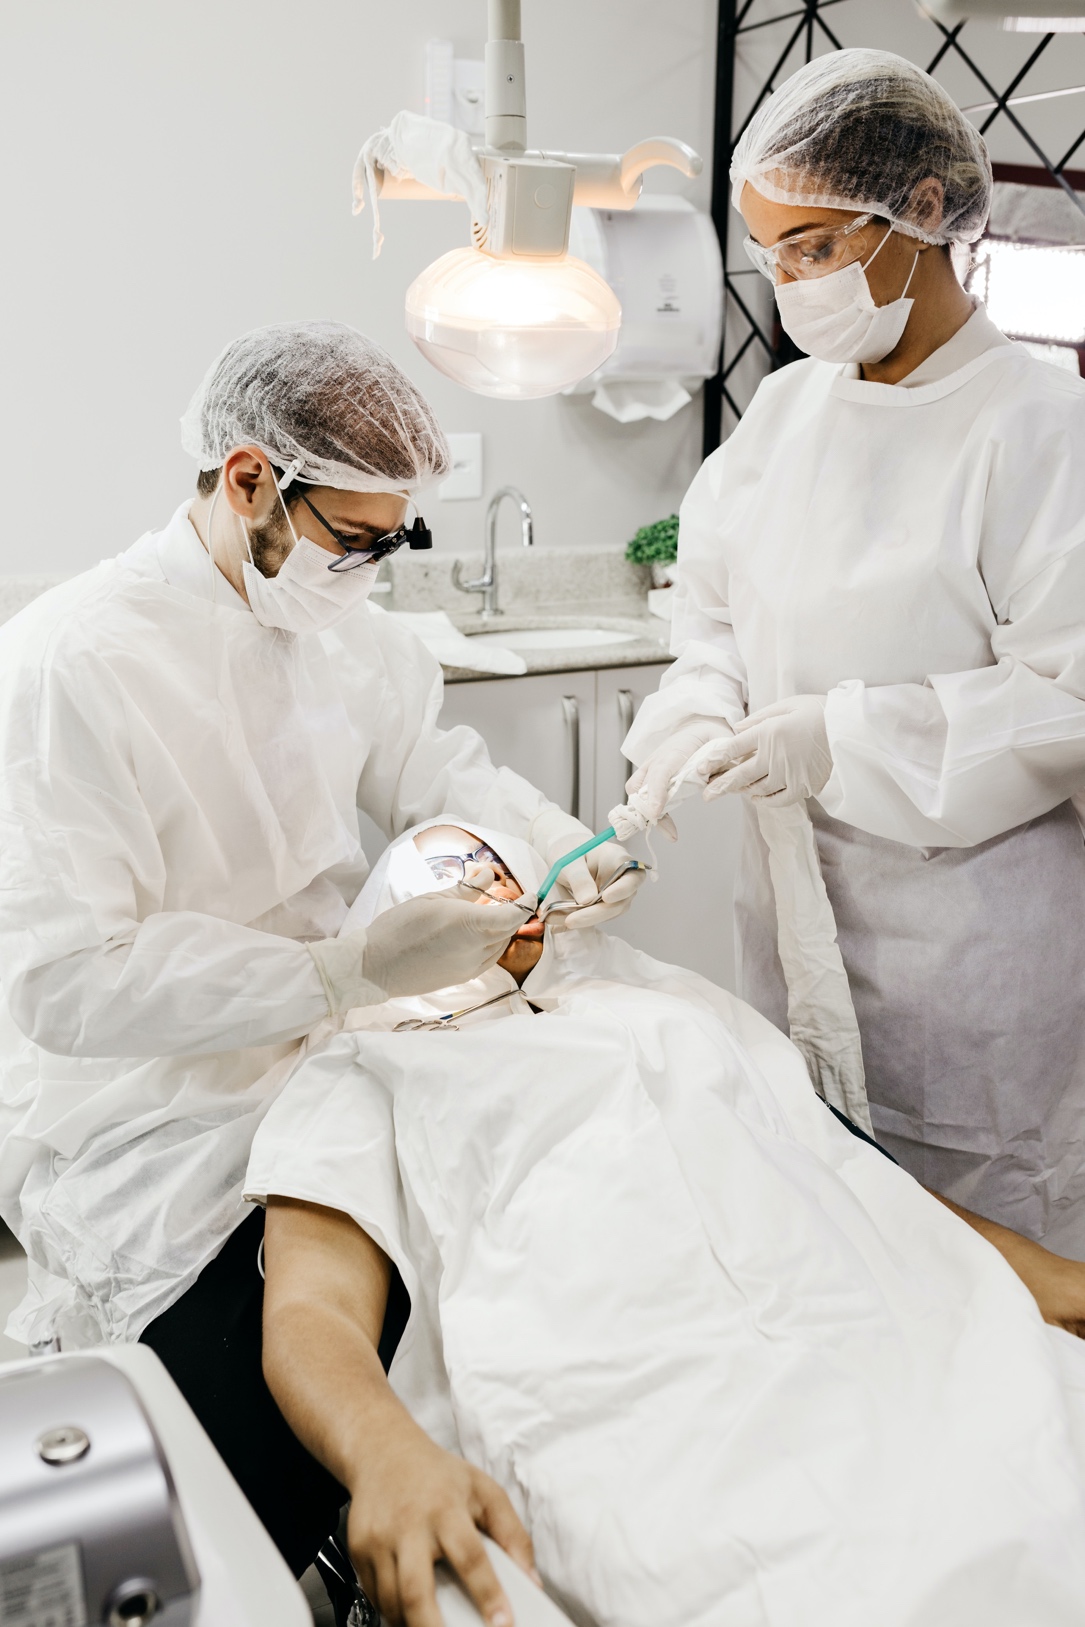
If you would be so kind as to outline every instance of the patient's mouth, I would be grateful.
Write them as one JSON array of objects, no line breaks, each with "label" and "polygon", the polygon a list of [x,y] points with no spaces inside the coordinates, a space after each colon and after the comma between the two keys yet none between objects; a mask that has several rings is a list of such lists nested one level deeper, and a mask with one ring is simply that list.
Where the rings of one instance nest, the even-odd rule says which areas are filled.
[{"label": "patient's mouth", "polygon": [[520,940],[538,941],[542,939],[545,929],[545,923],[536,915],[532,915],[523,923],[514,936],[513,941]]}]

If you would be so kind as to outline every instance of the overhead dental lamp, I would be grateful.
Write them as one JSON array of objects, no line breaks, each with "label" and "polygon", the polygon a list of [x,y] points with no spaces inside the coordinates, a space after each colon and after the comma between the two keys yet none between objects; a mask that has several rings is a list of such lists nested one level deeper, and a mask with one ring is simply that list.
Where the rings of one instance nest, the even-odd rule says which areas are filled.
[{"label": "overhead dental lamp", "polygon": [[[488,0],[489,38],[486,47],[486,145],[473,149],[466,134],[438,121],[404,112],[365,143],[354,170],[355,213],[362,207],[367,183],[375,211],[378,199],[465,199],[472,211],[472,244],[444,255],[424,270],[406,291],[406,331],[436,369],[473,392],[509,400],[543,397],[564,391],[594,372],[616,349],[622,310],[614,291],[599,273],[567,252],[573,202],[617,211],[631,209],[639,197],[645,170],[665,164],[692,178],[704,167],[698,154],[683,142],[662,137],[640,143],[624,155],[527,151],[526,104],[520,0]],[[380,249],[379,223],[375,222],[375,253]]]}]

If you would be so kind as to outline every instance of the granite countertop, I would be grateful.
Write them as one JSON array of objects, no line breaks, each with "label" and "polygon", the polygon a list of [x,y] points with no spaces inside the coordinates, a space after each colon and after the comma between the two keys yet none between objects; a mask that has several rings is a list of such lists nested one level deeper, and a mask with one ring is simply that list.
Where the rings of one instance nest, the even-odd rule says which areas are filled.
[{"label": "granite countertop", "polygon": [[[551,613],[539,606],[534,614],[508,612],[495,620],[483,621],[480,615],[451,618],[459,630],[468,635],[478,632],[494,633],[590,625],[634,635],[620,643],[575,648],[518,650],[527,667],[526,675],[653,664],[672,659],[668,648],[669,624],[656,616],[629,614],[629,607],[601,607],[598,612],[585,611],[571,615],[567,605]],[[445,665],[444,676],[448,683],[496,680],[515,681],[515,675],[501,675]]]},{"label": "granite countertop", "polygon": [[[653,664],[670,661],[670,623],[647,612],[647,593],[652,581],[648,568],[630,565],[616,549],[585,547],[498,550],[500,616],[485,622],[480,613],[481,596],[457,591],[449,579],[455,556],[435,554],[420,559],[393,555],[383,573],[390,590],[388,598],[376,601],[392,611],[443,611],[459,631],[467,635],[588,626],[630,633],[632,638],[610,645],[516,651],[526,663],[527,675]],[[447,682],[514,681],[514,677],[445,665]],[[465,577],[477,576],[482,568],[481,555],[460,559]]]}]

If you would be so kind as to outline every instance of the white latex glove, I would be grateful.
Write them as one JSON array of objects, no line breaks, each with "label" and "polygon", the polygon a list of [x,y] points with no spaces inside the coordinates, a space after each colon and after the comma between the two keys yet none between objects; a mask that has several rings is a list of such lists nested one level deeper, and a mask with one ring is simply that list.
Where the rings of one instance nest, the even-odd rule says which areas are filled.
[{"label": "white latex glove", "polygon": [[670,820],[664,820],[673,782],[686,768],[692,758],[712,741],[718,740],[721,745],[728,744],[734,739],[731,727],[724,719],[695,718],[667,740],[630,777],[626,785],[627,798],[636,795],[636,808],[671,839],[677,839],[674,827]]},{"label": "white latex glove", "polygon": [[833,764],[825,723],[826,695],[799,695],[765,707],[738,724],[728,748],[713,755],[713,762],[701,764],[701,777],[708,781],[704,796],[706,801],[727,793],[748,792],[752,798],[785,806],[818,794],[831,775]]},{"label": "white latex glove", "polygon": [[524,911],[514,904],[479,904],[479,892],[493,885],[494,872],[481,866],[460,886],[406,900],[378,916],[369,926],[338,939],[321,940],[307,945],[321,976],[331,1013],[336,1016],[356,1007],[377,1004],[391,997],[422,994],[471,980],[496,963],[525,919]]},{"label": "white latex glove", "polygon": [[[542,913],[553,929],[598,926],[624,913],[629,907],[646,874],[645,870],[623,870],[631,861],[631,855],[617,841],[608,841],[564,867],[542,907]],[[550,866],[567,852],[591,839],[594,833],[580,821],[551,804],[541,810],[532,823],[529,840]],[[567,905],[571,902],[574,908],[553,914],[555,905]]]}]

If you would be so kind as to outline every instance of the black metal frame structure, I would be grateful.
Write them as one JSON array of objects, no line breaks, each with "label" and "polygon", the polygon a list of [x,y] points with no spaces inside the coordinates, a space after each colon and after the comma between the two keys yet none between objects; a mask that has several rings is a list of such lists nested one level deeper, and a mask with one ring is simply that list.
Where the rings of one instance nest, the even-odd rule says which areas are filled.
[{"label": "black metal frame structure", "polygon": [[[754,268],[734,270],[727,267],[730,206],[728,174],[732,150],[756,112],[783,79],[827,45],[837,50],[843,46],[825,14],[841,4],[861,5],[863,0],[805,0],[793,10],[772,11],[773,0],[719,0],[711,212],[721,244],[724,267],[724,342],[717,374],[706,382],[704,393],[704,456],[721,444],[724,407],[737,419],[743,412],[732,391],[733,374],[752,347],[759,348],[771,370],[798,355],[778,326],[768,331],[751,309],[748,278],[760,275]],[[1060,158],[1052,158],[1039,144],[1009,102],[1032,67],[1060,35],[1049,33],[1040,36],[1021,34],[1023,60],[1001,92],[990,81],[961,39],[966,23],[949,28],[936,19],[927,18],[937,46],[925,69],[932,75],[951,52],[967,66],[993,104],[978,128],[985,133],[999,116],[1007,118],[1033,154],[1048,183],[1058,186],[1084,214],[1085,206],[1067,176],[1068,166],[1085,143],[1084,127]],[[743,36],[769,27],[783,30],[783,45],[740,122],[735,117],[735,51]],[[728,331],[737,323],[745,325],[741,340],[727,348]]]}]

